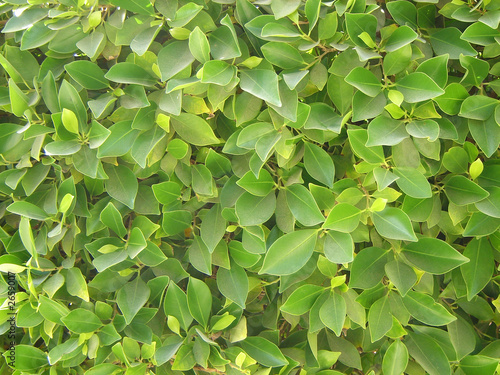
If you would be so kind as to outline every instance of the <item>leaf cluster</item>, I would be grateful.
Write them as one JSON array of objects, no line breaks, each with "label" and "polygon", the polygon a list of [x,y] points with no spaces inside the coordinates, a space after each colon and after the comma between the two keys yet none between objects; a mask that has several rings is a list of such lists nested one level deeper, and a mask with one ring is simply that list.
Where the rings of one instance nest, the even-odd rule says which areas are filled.
[{"label": "leaf cluster", "polygon": [[0,374],[37,374],[136,375],[155,374],[304,375],[368,374],[495,375],[500,357],[498,263],[500,259],[500,30],[500,0],[391,0],[77,0],[49,1],[5,0],[0,3],[0,243],[0,334],[7,338],[10,328],[10,281],[15,274],[17,332],[14,364],[10,359],[10,339],[1,350]]}]

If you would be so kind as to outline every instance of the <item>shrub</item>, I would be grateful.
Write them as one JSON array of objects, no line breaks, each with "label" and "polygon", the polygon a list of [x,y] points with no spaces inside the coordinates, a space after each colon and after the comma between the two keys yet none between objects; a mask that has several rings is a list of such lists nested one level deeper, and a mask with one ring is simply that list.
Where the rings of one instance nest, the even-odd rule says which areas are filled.
[{"label": "shrub", "polygon": [[45,1],[3,0],[2,12],[0,157],[1,230],[0,331],[6,339],[0,373],[37,374],[318,374],[494,375],[500,357],[498,335],[499,288],[495,262],[500,261],[500,166],[498,159],[500,113],[497,98],[500,88],[500,0],[467,1],[279,0],[177,0]]}]

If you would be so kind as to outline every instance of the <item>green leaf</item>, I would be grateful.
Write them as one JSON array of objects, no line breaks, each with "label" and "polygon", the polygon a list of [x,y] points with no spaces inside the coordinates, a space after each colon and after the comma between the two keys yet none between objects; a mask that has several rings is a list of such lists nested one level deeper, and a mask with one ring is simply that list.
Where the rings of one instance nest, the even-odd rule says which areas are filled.
[{"label": "green leaf", "polygon": [[202,281],[194,278],[190,278],[187,288],[187,300],[189,311],[191,315],[196,320],[205,328],[207,327],[208,321],[210,315],[212,303],[211,292],[207,285]]},{"label": "green leaf", "polygon": [[261,50],[264,56],[264,58],[272,64],[284,69],[291,69],[298,68],[304,65],[304,61],[301,55],[297,49],[292,46],[288,44],[276,42],[269,42],[262,46]]},{"label": "green leaf", "polygon": [[234,66],[227,63],[223,61],[206,61],[201,71],[200,78],[202,83],[209,83],[218,85],[223,86],[229,85],[234,78],[237,70]]},{"label": "green leaf", "polygon": [[138,189],[138,184],[137,179],[131,170],[124,166],[114,166],[109,165],[104,168],[109,178],[105,182],[106,189],[111,197],[133,209]]},{"label": "green leaf", "polygon": [[324,217],[318,207],[314,198],[309,190],[303,186],[298,184],[294,184],[286,188],[286,199],[290,210],[295,218],[304,226],[313,226],[323,222],[324,221]]},{"label": "green leaf", "polygon": [[131,259],[136,257],[140,252],[146,248],[147,244],[146,240],[143,233],[139,227],[136,227],[131,230],[127,243],[127,253]]},{"label": "green leaf", "polygon": [[438,97],[434,98],[434,100],[444,112],[450,115],[455,115],[460,112],[461,106],[464,100],[469,96],[467,90],[459,83],[454,83],[449,84],[445,89],[445,93]]},{"label": "green leaf", "polygon": [[277,346],[268,340],[262,337],[256,336],[248,337],[243,341],[241,342],[241,346],[244,351],[262,365],[268,367],[279,367],[284,366],[288,364],[288,362],[281,352]]},{"label": "green leaf", "polygon": [[12,213],[32,219],[41,221],[46,220],[50,217],[44,210],[37,206],[31,203],[24,201],[18,201],[11,204],[7,207],[7,211]]},{"label": "green leaf", "polygon": [[436,29],[430,36],[431,43],[436,55],[440,55],[449,54],[450,59],[458,59],[461,54],[468,56],[475,56],[477,53],[467,41],[461,39],[462,34],[461,31],[454,27],[447,27],[449,28]]},{"label": "green leaf", "polygon": [[188,306],[187,297],[185,293],[171,280],[166,293],[163,305],[165,314],[166,316],[171,315],[175,317],[179,322],[182,328],[187,331],[193,319],[190,313]]},{"label": "green leaf", "polygon": [[87,302],[89,302],[89,296],[87,284],[83,275],[80,269],[75,267],[71,267],[67,272],[66,277],[66,289],[70,295],[78,297]]},{"label": "green leaf", "polygon": [[393,171],[398,178],[396,182],[398,186],[403,192],[411,197],[419,199],[429,198],[433,196],[432,195],[431,187],[424,175],[417,170],[408,168],[401,167],[399,168],[394,168]]},{"label": "green leaf", "polygon": [[272,177],[267,170],[261,170],[257,179],[253,172],[249,171],[241,178],[236,182],[238,186],[244,189],[253,195],[262,197],[267,195],[271,193],[275,186],[275,183]]},{"label": "green leaf", "polygon": [[442,349],[436,342],[426,335],[410,332],[408,337],[405,342],[410,354],[424,369],[427,372],[431,375],[451,375],[450,365],[446,356]]},{"label": "green leaf", "polygon": [[445,93],[427,74],[420,72],[416,72],[408,75],[396,82],[396,86],[398,89],[404,96],[405,101],[409,103],[414,103],[423,101],[434,98]]},{"label": "green leaf", "polygon": [[337,337],[339,337],[342,331],[346,315],[346,303],[342,297],[342,296],[334,292],[331,292],[328,299],[324,302],[320,309],[319,314],[321,321],[336,334]]},{"label": "green leaf", "polygon": [[[38,348],[30,345],[19,344],[15,346],[15,366],[16,370],[23,371],[34,371],[48,365],[47,354]],[[6,358],[6,362],[12,363],[12,360]]]},{"label": "green leaf", "polygon": [[174,182],[169,181],[163,182],[158,184],[152,185],[152,189],[155,196],[159,203],[166,205],[168,205],[176,201],[180,198],[181,194],[181,190],[178,184]]},{"label": "green leaf", "polygon": [[223,237],[226,232],[226,220],[222,217],[221,212],[221,207],[219,204],[215,204],[204,216],[200,230],[200,234],[203,241],[211,254],[214,251],[217,245]]},{"label": "green leaf", "polygon": [[396,339],[389,347],[386,352],[383,358],[382,367],[383,373],[387,375],[398,375],[402,374],[405,370],[408,364],[409,355],[408,354],[408,350],[405,345],[402,341]]},{"label": "green leaf", "polygon": [[148,72],[138,65],[128,62],[121,62],[113,65],[103,77],[110,81],[125,84],[134,84],[146,86],[153,86],[157,83],[156,79],[151,76]]},{"label": "green leaf", "polygon": [[127,324],[130,324],[139,311],[148,300],[151,292],[147,284],[138,276],[132,281],[124,285],[117,293],[117,304],[124,317]]},{"label": "green leaf", "polygon": [[417,282],[417,276],[412,268],[406,264],[398,260],[393,260],[385,265],[385,272],[390,281],[395,285],[402,297],[404,297],[408,292]]},{"label": "green leaf", "polygon": [[440,239],[430,238],[420,238],[418,242],[409,244],[403,247],[402,254],[413,264],[424,271],[433,274],[443,274],[469,261],[469,259],[465,257],[448,244]]},{"label": "green leaf", "polygon": [[172,366],[172,370],[179,371],[188,371],[192,369],[196,363],[196,361],[194,357],[193,344],[183,344],[175,356],[174,364],[173,362]]},{"label": "green leaf", "polygon": [[280,308],[280,310],[288,314],[295,315],[302,315],[309,311],[319,296],[324,290],[324,288],[320,286],[307,284],[298,288],[289,296],[285,302]]},{"label": "green leaf", "polygon": [[191,65],[195,58],[191,53],[189,43],[184,41],[175,41],[162,48],[158,54],[159,67],[161,74],[161,80],[165,81],[170,79],[187,67]]},{"label": "green leaf", "polygon": [[463,176],[455,175],[448,180],[445,185],[445,192],[447,196],[450,201],[457,205],[465,205],[481,201],[489,196],[488,192],[475,183]]},{"label": "green leaf", "polygon": [[387,250],[375,247],[369,247],[360,251],[356,256],[351,267],[349,286],[351,288],[370,289],[379,283],[384,274],[384,266],[387,261]]},{"label": "green leaf", "polygon": [[394,1],[387,4],[387,8],[389,12],[396,22],[400,25],[407,25],[412,26],[416,28],[417,26],[417,10],[414,4],[403,1]]},{"label": "green leaf", "polygon": [[121,8],[128,10],[132,12],[137,13],[144,15],[150,16],[155,14],[153,6],[149,0],[112,0],[111,3]]},{"label": "green leaf", "polygon": [[385,44],[385,50],[389,52],[395,51],[409,44],[415,40],[418,36],[416,32],[412,30],[413,29],[405,25],[398,28],[390,35]]},{"label": "green leaf", "polygon": [[103,89],[109,87],[109,82],[104,78],[104,73],[98,66],[98,65],[88,61],[82,60],[78,60],[64,66],[65,69],[72,78],[78,83],[85,88],[92,90],[98,90]]},{"label": "green leaf", "polygon": [[463,117],[475,120],[487,120],[493,113],[495,109],[499,102],[495,99],[489,97],[487,96],[477,95],[475,96],[469,96],[462,102],[459,115]]},{"label": "green leaf", "polygon": [[493,375],[496,371],[498,360],[490,357],[479,355],[468,356],[461,360],[460,367],[466,375]]},{"label": "green leaf", "polygon": [[73,310],[68,314],[60,319],[63,323],[69,330],[78,334],[90,333],[95,331],[101,327],[102,323],[98,317],[91,311],[82,308],[78,308]]},{"label": "green leaf", "polygon": [[382,85],[380,81],[370,70],[360,67],[356,67],[345,77],[345,81],[358,89],[368,96],[375,97],[380,93],[382,89]]},{"label": "green leaf", "polygon": [[234,302],[244,310],[249,288],[249,282],[248,277],[244,269],[233,262],[230,269],[220,268],[217,273],[217,285],[223,296]]},{"label": "green leaf", "polygon": [[252,70],[244,70],[240,72],[240,78],[241,80],[240,85],[241,89],[259,98],[279,107],[282,105],[279,94],[278,85],[278,78],[274,71],[258,69]]},{"label": "green leaf", "polygon": [[169,25],[172,27],[182,27],[186,25],[190,21],[204,8],[198,4],[192,3],[187,3],[179,8],[176,12],[173,20],[169,20]]},{"label": "green leaf", "polygon": [[273,275],[287,275],[292,274],[304,266],[312,255],[317,239],[317,230],[311,229],[304,229],[286,234],[275,241],[267,251],[261,270],[258,272],[261,274],[265,273]]},{"label": "green leaf", "polygon": [[452,147],[444,154],[442,159],[443,165],[449,171],[457,174],[461,174],[466,172],[468,168],[468,162],[469,158],[467,153],[464,148],[458,147]]},{"label": "green leaf", "polygon": [[417,121],[412,121],[406,126],[406,130],[412,137],[417,138],[426,138],[428,141],[433,142],[438,138],[440,130],[438,123],[432,120],[419,120]]},{"label": "green leaf", "polygon": [[162,227],[164,231],[167,236],[173,236],[182,232],[191,226],[192,219],[192,215],[189,211],[183,210],[177,210],[173,211],[163,212]]},{"label": "green leaf", "polygon": [[496,39],[495,38],[500,36],[499,31],[494,28],[492,28],[486,24],[481,22],[475,22],[465,29],[460,38],[468,42],[485,46],[494,43]]},{"label": "green leaf", "polygon": [[373,342],[380,340],[391,328],[393,324],[391,311],[390,306],[389,299],[387,295],[379,299],[372,304],[369,310],[368,317],[368,321],[371,339],[372,343]]},{"label": "green leaf", "polygon": [[470,324],[466,320],[459,316],[458,315],[456,320],[448,325],[447,328],[453,346],[457,354],[457,359],[461,359],[468,354],[475,350],[476,342],[476,334]]},{"label": "green leaf", "polygon": [[187,142],[197,146],[203,146],[213,144],[218,144],[219,142],[208,122],[200,117],[193,114],[184,113],[178,116],[172,116],[172,124],[175,130],[179,135],[182,138]]},{"label": "green leaf", "polygon": [[112,230],[121,237],[123,237],[126,235],[127,231],[123,223],[121,214],[120,213],[112,202],[109,202],[107,206],[103,209],[100,215],[100,219],[102,223]]},{"label": "green leaf", "polygon": [[417,238],[414,232],[409,218],[406,213],[399,209],[392,207],[387,207],[382,211],[372,213],[372,218],[376,229],[379,234],[387,238],[399,240],[412,241],[417,241]]},{"label": "green leaf", "polygon": [[320,147],[311,143],[307,142],[305,143],[304,158],[304,165],[306,170],[313,178],[331,188],[333,187],[333,184],[335,172],[335,167],[333,161],[326,151]]},{"label": "green leaf", "polygon": [[496,218],[500,218],[500,188],[496,187],[487,187],[485,190],[489,192],[490,195],[486,198],[480,201],[475,203],[476,208],[484,214]]},{"label": "green leaf", "polygon": [[328,231],[326,235],[325,240],[323,247],[326,258],[331,262],[340,264],[353,262],[354,256],[354,243],[351,234],[334,231]]},{"label": "green leaf", "polygon": [[[131,128],[132,122],[128,121],[121,121],[109,127],[110,134],[106,137],[104,142],[100,146],[92,145],[98,148],[98,153],[97,155],[99,158],[121,156],[127,153],[132,148],[133,144],[140,132],[141,131]],[[92,129],[90,134],[93,134]]]},{"label": "green leaf", "polygon": [[369,123],[367,130],[368,137],[366,143],[366,147],[380,146],[384,145],[391,146],[398,144],[404,139],[408,137],[407,129],[403,121],[396,120],[385,116],[378,116]]},{"label": "green leaf", "polygon": [[192,187],[195,193],[206,196],[212,196],[214,193],[213,181],[212,176],[209,170],[205,165],[201,164],[193,165],[191,169],[192,183]]},{"label": "green leaf", "polygon": [[292,13],[298,8],[300,4],[300,0],[276,0],[271,3],[271,8],[273,12],[275,18],[278,19],[285,17]]},{"label": "green leaf", "polygon": [[258,197],[246,192],[237,199],[235,208],[237,217],[239,218],[240,225],[246,226],[253,225],[259,225],[269,220],[274,213],[276,206],[276,197],[274,192],[269,193],[267,196],[262,197]]},{"label": "green leaf", "polygon": [[330,229],[341,232],[349,233],[355,230],[358,226],[361,213],[361,210],[350,204],[346,203],[339,203],[333,207],[328,216],[322,228]]},{"label": "green leaf", "polygon": [[379,164],[384,162],[385,158],[382,146],[378,146],[370,147],[366,146],[368,139],[368,135],[367,130],[363,129],[349,129],[348,132],[349,141],[353,151],[357,156],[363,159],[367,162],[373,164]]},{"label": "green leaf", "polygon": [[355,13],[347,13],[345,16],[345,20],[348,34],[353,43],[357,46],[364,47],[370,47],[365,44],[365,42],[358,36],[364,32],[366,32],[370,36],[372,40],[375,40],[375,34],[377,26],[377,20],[375,16],[371,14]]},{"label": "green leaf", "polygon": [[463,255],[471,260],[461,266],[460,269],[467,288],[467,297],[469,301],[489,283],[493,273],[495,264],[493,254],[493,249],[485,237],[478,239],[472,239],[465,248]]},{"label": "green leaf", "polygon": [[413,291],[409,291],[402,299],[405,307],[412,316],[414,318],[426,324],[433,326],[440,326],[448,324],[457,319],[447,311],[445,307],[435,301],[431,296],[421,293]]}]

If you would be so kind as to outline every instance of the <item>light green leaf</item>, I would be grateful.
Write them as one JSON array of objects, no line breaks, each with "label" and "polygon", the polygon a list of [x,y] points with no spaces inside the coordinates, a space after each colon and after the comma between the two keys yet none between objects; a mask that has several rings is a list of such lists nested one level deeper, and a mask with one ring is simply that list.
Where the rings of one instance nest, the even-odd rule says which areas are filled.
[{"label": "light green leaf", "polygon": [[241,346],[246,353],[253,358],[259,363],[267,367],[279,367],[284,366],[288,364],[288,362],[281,352],[277,346],[268,340],[262,337],[256,336],[248,337],[243,341],[241,342]]},{"label": "light green leaf", "polygon": [[233,262],[230,269],[220,268],[217,273],[217,285],[222,295],[235,303],[242,308],[244,308],[249,290],[249,282],[248,277],[244,269]]},{"label": "light green leaf", "polygon": [[307,284],[298,288],[289,296],[285,302],[280,308],[280,310],[286,313],[297,316],[302,315],[309,311],[318,297],[324,290],[324,288],[316,285]]},{"label": "light green leaf", "polygon": [[393,168],[394,173],[398,178],[396,182],[399,188],[406,194],[414,198],[418,198],[423,199],[432,197],[431,187],[424,175],[417,170],[403,167]]},{"label": "light green leaf", "polygon": [[362,67],[356,67],[345,77],[345,81],[358,89],[367,95],[373,97],[377,96],[382,90],[382,85],[379,79],[369,70]]},{"label": "light green leaf", "polygon": [[397,339],[389,346],[383,358],[382,367],[383,373],[386,375],[401,375],[405,370],[408,364],[409,355],[408,354],[408,350],[403,342]]},{"label": "light green leaf", "polygon": [[296,219],[304,226],[314,226],[324,221],[325,219],[318,207],[310,191],[302,185],[296,184],[286,187],[286,199],[291,212]]},{"label": "light green leaf", "polygon": [[109,178],[105,182],[106,189],[111,197],[124,204],[130,208],[134,209],[134,204],[138,190],[138,183],[137,179],[131,170],[124,166],[120,165],[116,166],[108,165],[104,168]]},{"label": "light green leaf", "polygon": [[391,328],[393,324],[391,311],[388,296],[386,295],[379,299],[372,304],[369,310],[368,317],[368,322],[370,333],[372,343],[373,342],[380,340]]},{"label": "light green leaf", "polygon": [[292,274],[297,271],[305,265],[311,256],[316,244],[317,236],[317,230],[311,229],[306,229],[289,233],[277,239],[271,246],[266,254],[261,270],[258,272],[261,274],[265,273],[273,275],[287,275]]},{"label": "light green leaf", "polygon": [[434,274],[443,274],[469,261],[469,259],[465,257],[444,241],[434,238],[420,238],[418,242],[409,244],[404,247],[403,248],[402,252],[407,259],[416,266],[426,272]]},{"label": "light green leaf", "polygon": [[147,284],[138,276],[134,280],[126,284],[118,291],[116,299],[118,307],[119,307],[124,317],[127,324],[130,324],[139,311],[148,300],[151,292]]},{"label": "light green leaf", "polygon": [[104,78],[104,73],[98,65],[91,62],[83,60],[78,60],[64,66],[65,69],[72,78],[78,83],[82,86],[90,90],[98,90],[103,89],[109,87],[109,82]]},{"label": "light green leaf", "polygon": [[194,278],[190,278],[187,288],[187,300],[189,311],[191,315],[197,321],[205,328],[207,327],[208,321],[210,315],[212,303],[212,298],[210,290],[206,284],[202,281]]},{"label": "light green leaf", "polygon": [[421,72],[416,72],[408,75],[396,82],[396,86],[401,93],[403,93],[406,102],[410,103],[414,103],[423,101],[434,98],[445,93],[429,76]]},{"label": "light green leaf", "polygon": [[103,209],[100,215],[100,219],[102,223],[112,230],[121,237],[123,237],[126,235],[127,231],[123,223],[121,214],[120,213],[112,202],[109,202],[107,206]]},{"label": "light green leaf", "polygon": [[319,314],[321,321],[336,334],[337,337],[339,337],[342,331],[346,315],[346,303],[342,297],[342,296],[335,292],[331,292],[329,297],[323,304],[320,309]]},{"label": "light green leaf", "polygon": [[263,197],[258,197],[246,192],[237,199],[235,208],[237,217],[239,218],[240,225],[246,226],[253,225],[258,225],[263,223],[270,219],[274,213],[276,206],[276,197],[274,191]]},{"label": "light green leaf", "polygon": [[375,227],[379,233],[381,235],[387,238],[399,240],[412,241],[418,241],[413,230],[410,219],[404,211],[393,207],[386,207],[383,211],[377,212],[372,212],[372,217]]},{"label": "light green leaf", "polygon": [[278,79],[277,74],[270,70],[255,69],[253,70],[244,70],[240,72],[240,78],[241,80],[240,85],[241,89],[259,98],[279,107],[282,105],[280,98],[278,86]]},{"label": "light green leaf", "polygon": [[488,192],[475,183],[463,176],[455,175],[448,180],[445,185],[445,192],[447,196],[450,201],[457,205],[465,205],[481,201],[489,196]]},{"label": "light green leaf", "polygon": [[394,284],[403,298],[409,290],[417,283],[417,276],[415,272],[411,267],[404,263],[398,260],[394,260],[385,264],[385,272],[390,281]]},{"label": "light green leaf", "polygon": [[447,311],[447,309],[440,304],[434,301],[434,300],[431,296],[421,293],[413,291],[408,291],[408,293],[402,298],[404,305],[412,317],[426,324],[433,326],[440,326],[449,324],[457,318]]},{"label": "light green leaf", "polygon": [[339,203],[333,207],[328,216],[322,228],[330,229],[341,232],[348,233],[354,231],[358,227],[361,211],[356,207],[350,204],[346,203]]},{"label": "light green leaf", "polygon": [[384,266],[387,261],[387,250],[375,247],[369,247],[360,251],[356,256],[351,267],[349,286],[351,288],[369,289],[378,284],[384,275]]},{"label": "light green leaf", "polygon": [[485,237],[478,239],[472,239],[465,248],[463,255],[471,260],[460,267],[463,278],[467,287],[467,297],[469,301],[489,283],[493,273],[495,264],[493,254],[493,250],[487,239]]},{"label": "light green leaf", "polygon": [[157,80],[151,76],[148,72],[138,65],[128,62],[123,62],[115,64],[111,67],[105,75],[104,78],[113,82],[121,83],[126,84],[134,84],[146,86],[154,86],[157,82]]},{"label": "light green leaf", "polygon": [[179,135],[182,138],[189,143],[198,146],[203,146],[213,144],[218,144],[219,142],[208,122],[202,118],[193,114],[184,113],[178,116],[172,116],[172,124],[175,130]]},{"label": "light green leaf", "polygon": [[78,334],[90,333],[95,331],[101,327],[102,323],[98,317],[91,311],[82,308],[78,308],[73,310],[68,314],[61,319],[62,322],[69,330]]},{"label": "light green leaf", "polygon": [[261,50],[266,60],[272,64],[284,69],[291,69],[298,68],[304,65],[304,61],[301,55],[297,49],[292,46],[288,44],[276,42],[269,42],[262,46]]},{"label": "light green leaf", "polygon": [[306,170],[313,178],[331,188],[333,187],[333,184],[335,172],[335,167],[332,159],[325,150],[320,147],[309,142],[305,142],[304,159],[304,165]]}]

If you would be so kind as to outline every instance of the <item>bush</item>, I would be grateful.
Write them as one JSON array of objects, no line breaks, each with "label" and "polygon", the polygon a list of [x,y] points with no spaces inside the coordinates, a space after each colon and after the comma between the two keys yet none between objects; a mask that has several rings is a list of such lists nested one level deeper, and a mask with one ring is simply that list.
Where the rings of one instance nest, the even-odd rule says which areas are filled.
[{"label": "bush", "polygon": [[46,1],[6,0],[0,6],[2,14],[0,157],[1,229],[0,332],[4,337],[2,375],[17,369],[16,374],[287,374],[494,375],[500,356],[498,333],[500,299],[496,262],[500,260],[500,168],[498,157],[500,113],[497,96],[500,91],[500,0],[467,1],[281,0],[176,0]]}]

